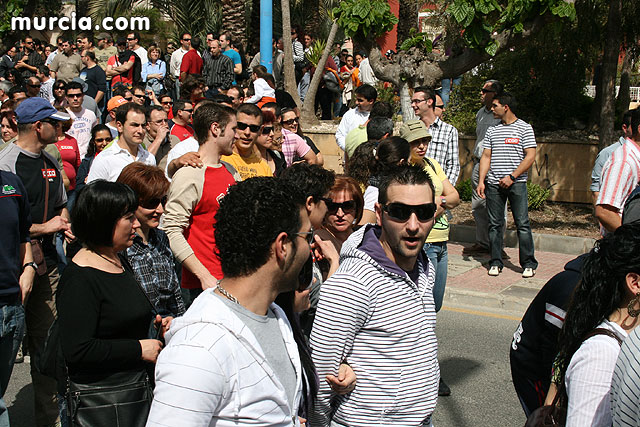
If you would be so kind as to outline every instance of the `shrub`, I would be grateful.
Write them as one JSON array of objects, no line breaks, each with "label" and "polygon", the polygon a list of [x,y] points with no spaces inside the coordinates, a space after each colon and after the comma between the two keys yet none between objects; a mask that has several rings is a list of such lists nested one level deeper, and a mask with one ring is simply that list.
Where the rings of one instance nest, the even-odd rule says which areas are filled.
[{"label": "shrub", "polygon": [[528,210],[536,210],[541,209],[545,202],[548,198],[550,194],[550,188],[544,188],[537,184],[527,181],[528,205]]},{"label": "shrub", "polygon": [[459,194],[460,200],[469,202],[472,198],[472,191],[473,193],[471,178],[458,182],[455,187]]}]

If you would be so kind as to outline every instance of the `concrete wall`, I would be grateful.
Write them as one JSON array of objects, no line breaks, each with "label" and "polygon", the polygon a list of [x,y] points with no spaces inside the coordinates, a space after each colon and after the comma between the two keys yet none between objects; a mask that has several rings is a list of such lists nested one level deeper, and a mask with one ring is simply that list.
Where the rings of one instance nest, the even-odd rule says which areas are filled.
[{"label": "concrete wall", "polygon": [[[597,139],[590,139],[585,141],[567,140],[554,140],[547,138],[537,138],[538,145],[535,162],[529,173],[530,177],[533,182],[545,187],[551,186],[550,200],[566,202],[591,203],[591,195],[589,190],[591,170],[598,151],[598,144]],[[303,127],[305,134],[311,138],[323,154],[326,168],[342,173],[343,153],[336,144],[334,135],[338,125],[332,122],[322,122],[320,126],[310,127]],[[459,136],[459,148],[461,168],[460,180],[470,178],[473,165],[473,160],[471,156],[475,142],[475,138],[470,136]]]}]

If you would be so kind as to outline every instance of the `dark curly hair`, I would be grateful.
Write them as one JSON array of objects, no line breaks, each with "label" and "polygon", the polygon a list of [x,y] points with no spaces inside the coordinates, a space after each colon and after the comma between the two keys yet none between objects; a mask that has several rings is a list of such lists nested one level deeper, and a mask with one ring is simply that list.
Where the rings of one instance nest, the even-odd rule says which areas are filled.
[{"label": "dark curly hair", "polygon": [[329,192],[335,181],[335,172],[325,169],[318,165],[310,165],[306,163],[296,163],[284,170],[280,177],[287,185],[290,188],[297,188],[307,197],[312,196],[314,200],[318,200],[323,197]]},{"label": "dark curly hair", "polygon": [[587,257],[583,266],[581,280],[573,292],[559,339],[558,368],[563,380],[571,359],[582,343],[586,335],[594,329],[625,302],[626,288],[625,278],[628,273],[635,273],[640,274],[640,223],[635,223],[623,225],[597,242]]},{"label": "dark curly hair", "polygon": [[[215,216],[216,222],[214,229],[217,251],[224,276],[230,278],[247,276],[253,273],[266,263],[271,255],[271,245],[279,234],[284,232],[290,235],[299,232],[301,226],[300,215],[300,208],[304,206],[305,198],[295,187],[289,186],[279,179],[271,177],[255,177],[231,186],[228,193],[222,200]],[[294,245],[296,239],[291,239]]]},{"label": "dark curly hair", "polygon": [[404,139],[400,137],[394,136],[378,141],[368,141],[358,146],[349,160],[347,171],[347,175],[353,178],[362,186],[366,188],[369,184],[370,178],[378,176],[386,167],[397,165],[403,161],[408,162],[410,155],[410,144]]}]

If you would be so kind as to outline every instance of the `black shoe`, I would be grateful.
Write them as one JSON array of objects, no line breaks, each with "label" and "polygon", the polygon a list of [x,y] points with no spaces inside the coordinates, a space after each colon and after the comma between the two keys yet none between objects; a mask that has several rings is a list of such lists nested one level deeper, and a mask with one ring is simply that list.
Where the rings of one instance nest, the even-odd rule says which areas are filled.
[{"label": "black shoe", "polygon": [[451,393],[451,391],[448,385],[443,381],[442,377],[441,376],[439,383],[438,397],[439,396],[449,396]]}]

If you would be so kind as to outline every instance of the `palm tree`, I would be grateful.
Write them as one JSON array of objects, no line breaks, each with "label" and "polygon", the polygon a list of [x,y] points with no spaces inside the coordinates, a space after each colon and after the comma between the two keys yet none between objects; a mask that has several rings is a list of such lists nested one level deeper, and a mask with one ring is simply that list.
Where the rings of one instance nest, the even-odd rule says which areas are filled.
[{"label": "palm tree", "polygon": [[404,40],[410,37],[410,30],[413,28],[417,30],[418,24],[418,2],[415,0],[399,0],[399,20],[397,26],[397,40],[396,51],[400,50],[400,46]]},{"label": "palm tree", "polygon": [[247,28],[245,16],[245,0],[224,0],[222,3],[222,30],[230,32],[235,43],[239,45],[246,46],[246,28]]},{"label": "palm tree", "polygon": [[291,34],[291,28],[290,5],[289,0],[281,0],[282,16],[282,35],[284,47],[284,80],[285,90],[291,95],[298,106],[302,105],[298,94],[294,68],[292,43]]}]

